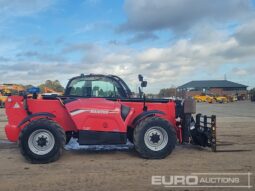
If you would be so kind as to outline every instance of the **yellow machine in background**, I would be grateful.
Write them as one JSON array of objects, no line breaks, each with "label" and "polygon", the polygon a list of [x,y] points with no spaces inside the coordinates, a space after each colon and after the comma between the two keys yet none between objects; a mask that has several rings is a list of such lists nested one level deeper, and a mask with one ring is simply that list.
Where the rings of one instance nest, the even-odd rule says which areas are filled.
[{"label": "yellow machine in background", "polygon": [[228,100],[228,102],[234,102],[238,101],[237,96],[233,95],[232,96],[230,95],[226,96],[223,97],[226,97]]},{"label": "yellow machine in background", "polygon": [[1,85],[0,86],[0,107],[4,107],[5,103],[5,100],[6,102],[8,96],[13,95],[18,95],[22,92],[24,92],[25,88],[23,86],[15,84],[3,84]]},{"label": "yellow machine in background", "polygon": [[228,103],[229,101],[227,97],[223,96],[216,96],[214,97],[216,101],[216,102],[221,103]]},{"label": "yellow machine in background", "polygon": [[216,103],[214,102],[221,103],[227,103],[233,100],[234,101],[235,99],[234,98],[230,100],[228,97],[224,96],[207,95],[206,95],[197,95],[193,97],[197,102]]},{"label": "yellow machine in background", "polygon": [[214,103],[215,101],[215,100],[212,96],[206,95],[197,95],[193,97],[197,102],[201,102]]},{"label": "yellow machine in background", "polygon": [[8,96],[3,95],[5,94],[0,93],[0,108],[4,107],[5,103],[6,100]]},{"label": "yellow machine in background", "polygon": [[64,92],[58,92],[50,88],[46,87],[43,88],[43,92],[44,96],[46,94],[52,94],[63,95]]}]

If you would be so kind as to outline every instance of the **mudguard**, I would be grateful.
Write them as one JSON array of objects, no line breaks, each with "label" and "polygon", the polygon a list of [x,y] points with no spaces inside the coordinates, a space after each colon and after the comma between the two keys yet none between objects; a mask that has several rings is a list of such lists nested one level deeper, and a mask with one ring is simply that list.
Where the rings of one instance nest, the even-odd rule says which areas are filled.
[{"label": "mudguard", "polygon": [[55,118],[56,116],[54,114],[46,112],[38,112],[40,113],[36,113],[29,115],[25,118],[19,123],[18,128],[20,127],[24,124],[32,119],[32,118],[37,117],[42,117],[51,118]]},{"label": "mudguard", "polygon": [[135,126],[142,120],[148,117],[155,116],[156,114],[165,115],[165,113],[161,111],[157,110],[151,110],[149,111],[145,111],[143,112],[139,115],[133,120],[132,125]]}]

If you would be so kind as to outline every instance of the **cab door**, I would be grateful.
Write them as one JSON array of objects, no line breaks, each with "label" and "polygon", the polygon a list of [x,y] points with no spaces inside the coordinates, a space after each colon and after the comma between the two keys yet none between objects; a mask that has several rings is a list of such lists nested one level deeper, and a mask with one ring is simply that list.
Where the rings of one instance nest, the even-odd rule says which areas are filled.
[{"label": "cab door", "polygon": [[118,102],[109,101],[105,99],[101,98],[80,98],[72,102],[65,104],[68,111],[78,130],[79,136],[79,144],[122,144],[126,143],[127,122],[126,124],[125,119],[122,115],[122,105]]},{"label": "cab door", "polygon": [[119,94],[118,87],[111,81],[105,78],[97,77],[87,77],[83,78],[79,78],[71,82],[69,86],[69,96],[78,97],[73,101],[65,105],[76,126],[79,132],[79,144],[122,144],[126,142],[127,123],[126,120],[129,114],[129,112],[123,116],[123,108],[128,109],[117,101],[110,101],[104,98],[112,98],[120,96]]}]

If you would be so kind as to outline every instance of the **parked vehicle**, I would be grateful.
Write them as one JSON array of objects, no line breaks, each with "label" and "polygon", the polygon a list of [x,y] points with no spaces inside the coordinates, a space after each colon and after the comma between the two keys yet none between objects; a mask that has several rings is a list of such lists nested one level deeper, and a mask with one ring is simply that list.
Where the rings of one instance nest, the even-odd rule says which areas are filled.
[{"label": "parked vehicle", "polygon": [[13,95],[18,95],[22,93],[23,91],[24,93],[24,87],[20,85],[14,84],[4,84],[0,85],[0,108],[1,108],[5,107],[5,103],[7,99],[8,96]]},{"label": "parked vehicle", "polygon": [[223,96],[216,96],[213,98],[217,101],[215,102],[222,103],[228,103],[229,101],[227,97]]},{"label": "parked vehicle", "polygon": [[214,97],[209,95],[196,95],[195,97],[194,95],[194,99],[198,102],[201,102],[214,103],[215,101]]},{"label": "parked vehicle", "polygon": [[31,99],[26,96],[12,96],[7,98],[6,105],[6,112],[8,119],[8,123],[5,128],[6,134],[9,140],[14,142],[18,141],[22,155],[29,161],[33,163],[46,163],[56,161],[60,156],[64,146],[72,137],[77,139],[80,145],[117,144],[125,144],[128,138],[134,145],[135,149],[141,157],[151,159],[162,159],[169,155],[174,149],[177,141],[180,143],[189,143],[205,147],[211,147],[213,151],[216,151],[216,116],[204,116],[200,114],[196,115],[195,120],[192,116],[196,111],[194,99],[188,99],[183,102],[179,100],[175,101],[168,99],[147,99],[142,89],[147,86],[147,83],[140,74],[139,79],[141,86],[139,89],[139,98],[132,98],[132,94],[126,83],[119,77],[112,75],[81,75],[73,78],[68,83],[65,92],[63,96],[55,95],[45,95],[40,98],[36,98],[35,92]]}]

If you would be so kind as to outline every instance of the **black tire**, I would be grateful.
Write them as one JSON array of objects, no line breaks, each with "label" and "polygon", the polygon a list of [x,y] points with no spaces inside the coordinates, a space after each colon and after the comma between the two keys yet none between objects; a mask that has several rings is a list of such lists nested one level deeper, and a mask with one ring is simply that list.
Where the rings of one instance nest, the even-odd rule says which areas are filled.
[{"label": "black tire", "polygon": [[[64,130],[55,122],[51,120],[47,119],[39,119],[31,122],[25,127],[23,129],[20,134],[19,139],[19,145],[21,153],[29,162],[34,163],[39,163],[41,164],[53,162],[59,159],[60,156],[63,150],[63,148],[66,142],[66,138]],[[52,144],[52,148],[48,153],[42,154],[41,155],[37,154],[31,150],[28,141],[29,143],[29,137],[32,136],[32,133],[38,131],[36,130],[44,132],[42,131],[50,132],[52,136],[54,139],[54,143]],[[37,141],[38,145],[37,146],[39,145],[38,140]],[[43,139],[46,140],[48,139]]]},{"label": "black tire", "polygon": [[[159,117],[150,117],[143,120],[135,127],[134,132],[134,145],[136,150],[139,154],[141,157],[149,159],[160,159],[164,158],[170,154],[173,150],[175,147],[177,139],[176,134],[176,132],[172,126],[173,125],[170,125],[168,121]],[[166,144],[162,149],[156,151],[151,149],[146,145],[145,140],[146,133],[149,129],[149,131],[154,127],[156,127],[165,132],[168,137]]]}]

